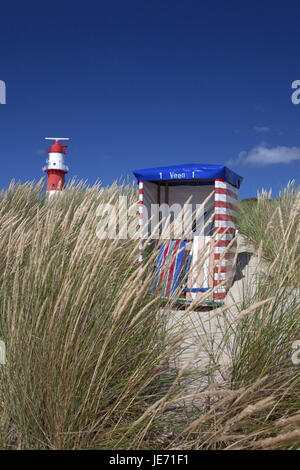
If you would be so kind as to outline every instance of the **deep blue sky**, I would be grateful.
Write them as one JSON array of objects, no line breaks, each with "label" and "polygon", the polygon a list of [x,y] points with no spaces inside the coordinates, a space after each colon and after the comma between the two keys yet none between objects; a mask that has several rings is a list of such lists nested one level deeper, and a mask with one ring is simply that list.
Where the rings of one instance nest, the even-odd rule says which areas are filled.
[{"label": "deep blue sky", "polygon": [[43,175],[41,168],[47,155],[42,152],[46,145],[43,137],[55,135],[71,137],[67,163],[70,168],[69,178],[75,175],[92,183],[99,177],[106,185],[122,175],[126,176],[137,168],[195,162],[221,164],[230,161],[230,167],[245,178],[240,193],[241,198],[257,195],[257,189],[271,187],[276,191],[294,177],[299,185],[300,153],[300,105],[296,106],[291,103],[291,82],[300,78],[300,2],[249,1],[133,0],[36,2],[28,0],[1,3],[0,52],[0,79],[7,83],[7,105],[0,105],[1,160],[0,188],[7,187],[12,178],[22,181],[38,179]]}]

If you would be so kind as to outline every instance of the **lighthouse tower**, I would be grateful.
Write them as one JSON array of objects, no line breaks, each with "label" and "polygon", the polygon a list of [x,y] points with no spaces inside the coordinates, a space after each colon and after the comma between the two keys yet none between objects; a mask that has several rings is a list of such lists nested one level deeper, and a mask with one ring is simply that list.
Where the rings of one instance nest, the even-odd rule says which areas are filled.
[{"label": "lighthouse tower", "polygon": [[45,140],[52,140],[56,141],[47,150],[49,157],[45,164],[47,164],[43,169],[47,174],[47,181],[46,190],[50,197],[58,191],[62,191],[64,187],[65,183],[65,176],[69,170],[65,163],[65,158],[67,145],[60,144],[60,141],[65,141],[69,140],[68,138],[46,137]]}]

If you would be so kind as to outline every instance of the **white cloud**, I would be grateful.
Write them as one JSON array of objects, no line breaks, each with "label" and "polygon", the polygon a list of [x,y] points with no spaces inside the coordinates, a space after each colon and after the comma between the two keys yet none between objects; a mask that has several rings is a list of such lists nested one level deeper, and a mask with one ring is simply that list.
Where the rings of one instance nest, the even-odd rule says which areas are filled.
[{"label": "white cloud", "polygon": [[287,164],[291,163],[295,161],[300,161],[300,147],[287,147],[285,146],[269,147],[265,144],[261,144],[255,147],[248,151],[244,151],[240,152],[237,158],[227,162],[228,165],[236,165],[240,164],[258,166],[265,166],[275,164]]},{"label": "white cloud", "polygon": [[254,126],[253,130],[258,133],[260,133],[269,132],[270,130],[271,129],[267,126]]}]

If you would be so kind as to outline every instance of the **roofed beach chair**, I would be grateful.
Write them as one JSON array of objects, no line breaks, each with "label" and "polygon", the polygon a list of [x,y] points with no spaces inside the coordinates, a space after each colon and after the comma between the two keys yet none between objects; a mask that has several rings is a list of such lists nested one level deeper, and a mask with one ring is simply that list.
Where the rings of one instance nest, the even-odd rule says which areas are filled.
[{"label": "roofed beach chair", "polygon": [[[187,203],[192,210],[186,214],[198,214],[196,209],[203,205],[204,214],[202,227],[197,222],[191,233],[185,232],[161,244],[155,265],[152,293],[163,298],[174,297],[179,291],[183,298],[177,300],[188,303],[198,299],[200,304],[205,297],[204,304],[210,303],[216,305],[223,302],[234,278],[236,250],[235,234],[237,225],[238,192],[243,178],[224,165],[198,164],[186,164],[142,169],[133,171],[139,185],[139,226],[141,230],[141,238],[139,258],[139,263],[143,264],[143,240],[150,238],[156,239],[157,224],[151,224],[152,207],[160,208],[159,211],[168,210],[178,217],[180,226],[180,217],[176,208],[184,208]],[[213,213],[211,226],[206,228],[205,219],[211,220],[209,215]],[[202,296],[204,292],[208,292],[207,296]],[[211,298],[208,291],[212,291]]]}]

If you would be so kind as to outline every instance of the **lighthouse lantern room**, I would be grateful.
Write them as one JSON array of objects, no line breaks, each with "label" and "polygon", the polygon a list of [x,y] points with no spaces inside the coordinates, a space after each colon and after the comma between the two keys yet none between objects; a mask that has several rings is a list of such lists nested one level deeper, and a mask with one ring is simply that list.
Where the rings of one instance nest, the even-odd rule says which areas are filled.
[{"label": "lighthouse lantern room", "polygon": [[47,174],[47,182],[46,189],[47,193],[51,196],[58,191],[62,191],[64,187],[65,183],[65,176],[69,170],[65,163],[65,158],[67,145],[61,143],[61,141],[65,141],[69,140],[68,138],[46,137],[45,140],[54,140],[54,143],[46,150],[49,156],[46,165],[43,169]]}]

